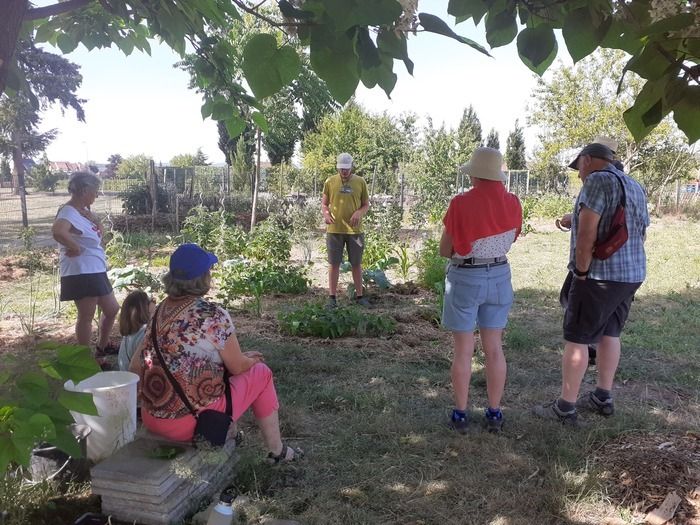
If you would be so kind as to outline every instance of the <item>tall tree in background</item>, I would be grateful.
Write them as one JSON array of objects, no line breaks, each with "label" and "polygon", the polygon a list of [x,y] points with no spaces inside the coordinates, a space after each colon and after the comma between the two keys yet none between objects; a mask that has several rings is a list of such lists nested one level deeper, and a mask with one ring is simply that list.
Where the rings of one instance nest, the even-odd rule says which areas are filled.
[{"label": "tall tree in background", "polygon": [[514,128],[509,135],[507,139],[505,158],[506,165],[509,170],[525,170],[527,166],[523,129],[519,126],[519,121],[516,119]]},{"label": "tall tree in background", "polygon": [[118,166],[122,162],[123,158],[120,154],[113,154],[108,157],[107,162],[106,172],[103,176],[110,177],[114,177],[116,174]]},{"label": "tall tree in background", "polygon": [[204,166],[208,165],[207,158],[201,149],[202,148],[198,148],[195,154],[182,154],[176,155],[170,160],[169,165],[173,167],[186,168],[196,166]]},{"label": "tall tree in background", "polygon": [[493,127],[489,132],[487,136],[486,142],[486,146],[500,151],[500,147],[499,134]]},{"label": "tall tree in background", "polygon": [[39,133],[38,128],[41,121],[40,112],[57,103],[62,109],[73,108],[79,121],[84,121],[83,100],[77,97],[76,92],[82,82],[79,67],[61,56],[38,49],[31,40],[26,39],[19,42],[15,53],[18,66],[27,82],[13,94],[5,93],[0,96],[0,150],[12,158],[13,168],[13,185],[17,194],[24,178],[23,158],[33,156],[45,150],[56,134],[55,130]]},{"label": "tall tree in background", "polygon": [[664,185],[687,176],[697,165],[693,147],[688,146],[684,137],[670,118],[663,119],[657,127],[641,140],[635,140],[625,124],[624,113],[642,89],[644,80],[632,72],[627,72],[619,93],[617,80],[625,66],[627,58],[623,52],[614,50],[602,50],[594,53],[573,67],[557,65],[548,81],[540,80],[532,96],[533,102],[528,122],[537,127],[540,145],[535,151],[531,168],[536,176],[547,183],[552,180],[565,178],[568,173],[566,168],[572,150],[591,142],[598,135],[610,137],[618,142],[617,152],[627,171],[643,184],[651,200]]},{"label": "tall tree in background", "polygon": [[414,115],[408,114],[396,118],[385,113],[377,115],[371,114],[358,105],[351,102],[342,111],[328,115],[322,119],[317,131],[306,135],[302,147],[304,170],[307,176],[305,188],[313,187],[314,177],[320,185],[329,176],[336,172],[335,164],[336,156],[341,152],[349,152],[353,157],[355,170],[357,174],[365,178],[370,188],[374,187],[375,193],[395,193],[398,188],[397,171],[400,163],[409,159],[414,149],[417,132],[415,125],[416,119]]},{"label": "tall tree in background", "polygon": [[451,198],[455,193],[457,185],[457,167],[461,162],[461,153],[458,149],[454,132],[445,129],[444,125],[439,128],[434,127],[432,121],[428,118],[428,123],[423,131],[424,141],[410,168],[411,178],[411,183],[415,191],[421,198],[411,209],[412,223],[422,227],[426,222],[437,223],[442,219]]},{"label": "tall tree in background", "polygon": [[469,107],[464,110],[455,134],[455,139],[457,143],[457,148],[458,164],[462,164],[468,161],[475,148],[482,146],[482,128],[478,117],[471,104]]},{"label": "tall tree in background", "polygon": [[204,166],[209,165],[208,159],[207,155],[203,152],[201,147],[199,147],[196,152],[194,156],[193,163],[193,165],[198,166]]}]

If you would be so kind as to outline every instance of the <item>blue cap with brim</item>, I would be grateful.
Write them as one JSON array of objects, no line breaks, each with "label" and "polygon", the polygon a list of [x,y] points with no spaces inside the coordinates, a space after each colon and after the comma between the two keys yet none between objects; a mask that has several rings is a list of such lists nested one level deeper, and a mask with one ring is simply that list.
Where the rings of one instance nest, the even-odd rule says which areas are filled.
[{"label": "blue cap with brim", "polygon": [[212,253],[206,251],[196,244],[192,243],[187,243],[179,246],[173,253],[170,258],[169,266],[171,275],[174,279],[183,280],[191,280],[201,276],[211,269],[212,266],[218,262],[218,258]]}]

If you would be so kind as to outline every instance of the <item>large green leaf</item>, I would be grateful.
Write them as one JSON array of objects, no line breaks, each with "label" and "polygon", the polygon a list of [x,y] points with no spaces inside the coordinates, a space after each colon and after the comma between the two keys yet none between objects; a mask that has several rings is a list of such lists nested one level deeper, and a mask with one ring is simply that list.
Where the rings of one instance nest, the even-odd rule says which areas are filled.
[{"label": "large green leaf", "polygon": [[510,7],[507,7],[499,12],[489,11],[486,17],[485,23],[486,31],[486,37],[487,41],[492,48],[503,46],[508,44],[513,41],[518,33],[518,29],[515,14],[515,10]]},{"label": "large green leaf", "polygon": [[41,348],[56,350],[56,357],[50,361],[41,362],[40,366],[44,372],[51,377],[64,380],[70,379],[76,383],[99,372],[100,369],[87,346],[62,344],[53,342],[47,342],[40,345]]},{"label": "large green leaf", "polygon": [[628,128],[632,134],[636,141],[640,141],[650,133],[657,123],[653,121],[660,115],[662,117],[668,113],[669,109],[664,107],[662,101],[666,87],[668,83],[668,77],[663,77],[660,79],[652,81],[647,81],[637,96],[634,105],[623,113],[623,117]]},{"label": "large green leaf", "polygon": [[286,0],[278,0],[278,6],[282,14],[287,18],[301,20],[309,20],[314,18],[314,13],[309,11],[304,11],[294,7],[291,3]]},{"label": "large green leaf", "polygon": [[236,114],[235,109],[232,104],[224,99],[214,101],[211,107],[211,116],[213,120],[226,120],[232,118]]},{"label": "large green leaf", "polygon": [[409,74],[413,75],[414,64],[410,59],[408,55],[406,37],[391,30],[381,29],[377,37],[377,44],[380,52],[386,53],[394,58],[402,60]]},{"label": "large green leaf", "polygon": [[249,40],[244,49],[242,67],[246,79],[256,97],[263,98],[270,96],[292,81],[298,74],[301,68],[301,63],[298,55],[293,47],[285,45],[278,49],[275,37],[269,34],[256,34]]},{"label": "large green leaf", "polygon": [[700,140],[700,86],[686,86],[685,94],[673,107],[673,116],[674,120],[678,126],[686,135],[690,144]]},{"label": "large green leaf", "polygon": [[346,103],[355,92],[360,79],[358,59],[354,51],[352,36],[345,32],[336,32],[325,26],[320,25],[310,27],[310,59],[313,70],[323,79],[334,98],[341,103]]},{"label": "large green leaf", "polygon": [[64,32],[59,34],[56,41],[57,45],[61,50],[65,54],[72,52],[77,46],[79,42],[74,38],[72,34]]},{"label": "large green leaf", "polygon": [[524,64],[537,74],[542,75],[553,61],[556,56],[558,47],[556,39],[552,28],[548,25],[543,24],[533,28],[526,28],[518,35],[517,42],[517,46],[520,57]]},{"label": "large green leaf", "polygon": [[43,375],[32,372],[27,372],[19,377],[16,385],[22,396],[22,401],[34,406],[42,404],[49,395],[49,389],[47,380]]},{"label": "large green leaf", "polygon": [[395,86],[398,77],[393,73],[392,68],[393,60],[385,55],[385,59],[379,63],[379,65],[369,68],[363,68],[361,74],[361,79],[364,85],[370,89],[378,85],[384,90],[388,97],[389,97]]},{"label": "large green leaf", "polygon": [[695,20],[695,15],[691,13],[682,13],[656,22],[640,30],[642,35],[649,35],[674,31],[679,31],[692,26]]},{"label": "large green leaf", "polygon": [[90,415],[99,415],[99,414],[94,403],[92,394],[84,392],[76,392],[63,390],[59,395],[58,402],[64,407],[69,410],[80,413]]},{"label": "large green leaf", "polygon": [[402,12],[402,6],[395,0],[326,0],[323,2],[327,15],[332,19],[332,23],[336,30],[340,31],[344,31],[354,26],[386,26],[391,24],[401,16]]},{"label": "large green leaf", "polygon": [[234,115],[233,117],[223,121],[230,138],[236,138],[245,130],[246,126],[246,121],[238,115]]},{"label": "large green leaf", "polygon": [[[631,58],[625,66],[625,70],[633,71],[643,78],[650,80],[655,80],[667,73],[674,64],[670,59],[676,52],[667,51],[668,57],[661,52],[659,48],[662,44],[652,42],[644,47],[642,51]],[[680,65],[676,65],[676,69],[680,69]]]},{"label": "large green leaf", "polygon": [[262,113],[258,112],[253,112],[251,116],[253,121],[263,133],[267,133],[269,130],[269,124],[267,120]]},{"label": "large green leaf", "polygon": [[440,18],[434,15],[426,13],[419,13],[418,16],[421,26],[427,31],[447,36],[467,45],[488,56],[491,56],[488,51],[484,47],[472,40],[457,34]]},{"label": "large green leaf", "polygon": [[359,58],[362,69],[366,69],[378,67],[381,63],[381,59],[377,48],[370,36],[368,28],[360,27],[357,31],[357,36],[355,44],[356,52]]},{"label": "large green leaf", "polygon": [[562,29],[562,33],[569,53],[575,63],[587,56],[595,50],[603,39],[611,25],[612,17],[605,18],[597,28],[589,6],[568,12]]},{"label": "large green leaf", "polygon": [[609,29],[605,36],[600,43],[600,47],[619,49],[623,50],[630,54],[634,55],[644,46],[644,42],[641,37],[628,25],[622,24],[620,21],[613,19]]},{"label": "large green leaf", "polygon": [[457,23],[467,20],[472,17],[475,25],[478,25],[481,20],[488,10],[488,6],[486,2],[482,0],[449,0],[448,7],[448,13],[456,18]]}]

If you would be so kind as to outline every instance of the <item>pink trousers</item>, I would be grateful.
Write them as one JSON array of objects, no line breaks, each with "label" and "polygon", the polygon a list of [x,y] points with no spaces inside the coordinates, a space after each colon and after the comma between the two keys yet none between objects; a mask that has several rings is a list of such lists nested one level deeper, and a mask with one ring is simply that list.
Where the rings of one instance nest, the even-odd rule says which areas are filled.
[{"label": "pink trousers", "polygon": [[[252,406],[255,417],[261,420],[280,408],[273,380],[272,372],[268,366],[262,363],[257,363],[246,372],[230,377],[232,408],[232,418],[236,422],[248,408]],[[148,411],[144,409],[142,416],[144,426],[150,431],[171,440],[178,441],[190,441],[193,437],[197,419],[191,414],[173,419],[165,419],[152,416]],[[203,409],[224,412],[226,407],[225,396],[221,397]]]}]

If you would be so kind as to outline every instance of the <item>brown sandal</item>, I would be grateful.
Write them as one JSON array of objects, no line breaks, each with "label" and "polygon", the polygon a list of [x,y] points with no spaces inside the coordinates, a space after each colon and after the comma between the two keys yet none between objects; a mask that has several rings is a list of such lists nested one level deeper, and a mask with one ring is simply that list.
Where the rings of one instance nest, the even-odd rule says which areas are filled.
[{"label": "brown sandal", "polygon": [[284,442],[280,454],[276,455],[271,452],[268,455],[266,459],[269,464],[276,465],[282,463],[286,463],[295,461],[299,460],[304,457],[304,453],[302,449],[298,448],[294,448],[287,445]]}]

